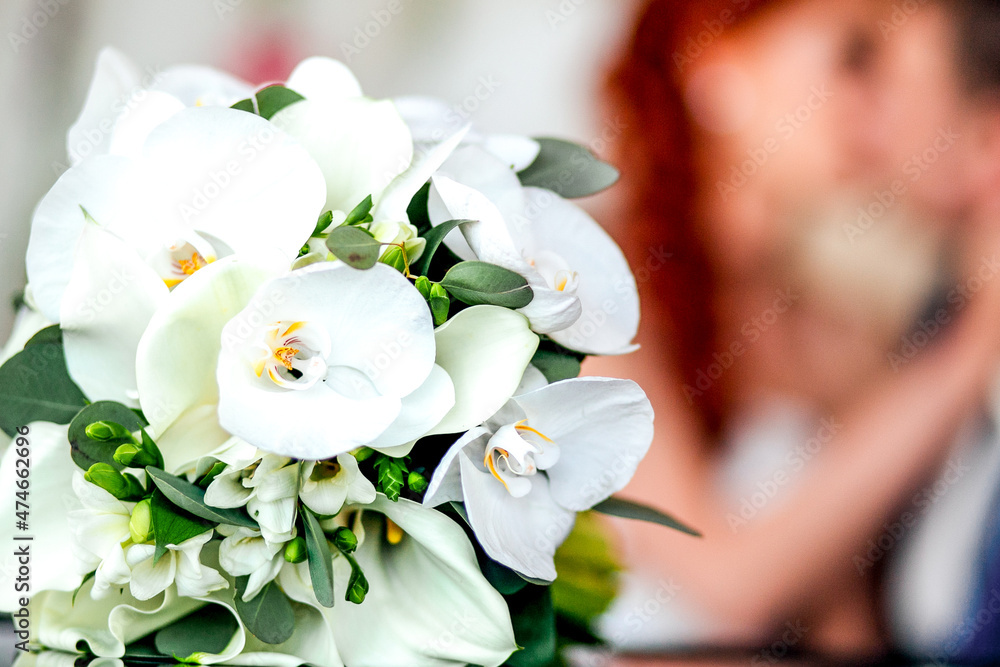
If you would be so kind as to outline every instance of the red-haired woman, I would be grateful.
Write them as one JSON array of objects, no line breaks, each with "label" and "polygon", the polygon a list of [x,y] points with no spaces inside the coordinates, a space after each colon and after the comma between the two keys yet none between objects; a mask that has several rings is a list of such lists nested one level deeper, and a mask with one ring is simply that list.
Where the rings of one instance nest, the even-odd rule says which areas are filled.
[{"label": "red-haired woman", "polygon": [[977,415],[999,357],[1000,285],[989,284],[932,330],[912,328],[941,287],[943,252],[955,246],[944,227],[913,215],[906,192],[892,191],[906,165],[888,164],[887,141],[907,128],[883,127],[888,114],[879,59],[887,41],[880,24],[893,11],[889,3],[862,1],[654,0],[648,3],[613,75],[613,114],[625,129],[617,151],[626,184],[615,231],[630,255],[644,300],[643,349],[631,357],[589,361],[588,373],[630,375],[645,387],[657,411],[657,440],[627,494],[678,515],[704,532],[701,540],[623,522],[620,526],[632,573],[625,597],[604,621],[607,638],[625,647],[695,641],[784,644],[839,652],[871,653],[885,642],[876,590],[882,565],[919,516],[913,496],[942,469],[961,426]]}]

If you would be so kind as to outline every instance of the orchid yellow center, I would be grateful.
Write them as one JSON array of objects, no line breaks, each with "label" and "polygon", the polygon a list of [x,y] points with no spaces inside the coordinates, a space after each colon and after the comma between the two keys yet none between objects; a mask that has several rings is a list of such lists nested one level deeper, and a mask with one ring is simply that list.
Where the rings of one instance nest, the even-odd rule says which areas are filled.
[{"label": "orchid yellow center", "polygon": [[161,277],[168,288],[172,288],[216,260],[215,251],[209,242],[192,232],[156,253],[148,261]]},{"label": "orchid yellow center", "polygon": [[516,423],[503,426],[490,438],[485,450],[483,464],[489,473],[502,484],[513,497],[521,497],[530,492],[532,483],[529,478],[553,465],[558,458],[559,450],[553,440],[537,429],[527,425],[527,420],[522,420]]},{"label": "orchid yellow center", "polygon": [[263,333],[263,339],[254,347],[253,372],[259,378],[266,378],[283,389],[307,389],[326,376],[327,369],[322,338],[307,322],[297,321],[279,321],[267,326]]}]

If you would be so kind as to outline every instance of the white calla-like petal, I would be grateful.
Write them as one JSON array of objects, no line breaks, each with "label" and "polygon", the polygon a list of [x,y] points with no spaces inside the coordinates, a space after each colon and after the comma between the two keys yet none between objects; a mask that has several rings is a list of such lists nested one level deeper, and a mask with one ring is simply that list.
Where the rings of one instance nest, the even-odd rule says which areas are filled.
[{"label": "white calla-like petal", "polygon": [[195,468],[201,459],[218,455],[223,448],[236,445],[233,438],[219,426],[215,404],[202,404],[194,407],[180,414],[174,422],[162,433],[154,436],[164,459],[164,469],[173,474],[182,474]]},{"label": "white calla-like petal", "polygon": [[638,465],[647,452],[653,437],[653,410],[642,389],[630,380],[585,377],[558,382],[520,396],[514,399],[524,412],[530,425],[553,440],[560,447],[559,463],[546,470],[553,498],[566,509],[583,512],[623,488],[633,476]]},{"label": "white calla-like petal", "polygon": [[184,109],[185,105],[174,96],[156,91],[149,91],[132,107],[117,120],[108,149],[110,154],[128,157],[138,157],[149,134],[158,126]]},{"label": "white calla-like petal", "polygon": [[423,500],[424,505],[430,507],[436,507],[448,502],[461,502],[463,498],[461,479],[461,471],[458,458],[459,453],[468,447],[471,451],[480,452],[484,451],[490,436],[490,431],[486,428],[479,426],[468,431],[448,449],[437,466],[427,488]]},{"label": "white calla-like petal", "polygon": [[162,433],[187,411],[198,406],[215,404],[218,399],[218,389],[214,375],[219,354],[222,331],[226,323],[244,308],[259,286],[272,276],[268,272],[234,258],[226,258],[201,269],[177,287],[151,320],[139,344],[136,361],[136,375],[142,409],[155,433]]},{"label": "white calla-like petal", "polygon": [[325,103],[335,103],[344,99],[359,97],[363,94],[360,83],[348,67],[341,62],[328,57],[316,56],[304,59],[294,68],[285,85],[289,88],[311,101]]},{"label": "white calla-like petal", "polygon": [[475,465],[466,450],[459,454],[465,507],[473,530],[484,551],[494,560],[529,577],[549,581],[556,579],[554,553],[569,534],[575,521],[575,513],[562,507],[552,498],[547,482],[540,476],[523,477],[533,485],[529,493],[519,498],[513,498],[501,482],[481,467]]},{"label": "white calla-like petal", "polygon": [[516,312],[496,306],[475,306],[464,310],[436,330],[437,350],[436,363],[447,371],[454,385],[456,404],[430,433],[459,433],[479,425],[497,411],[514,393],[528,364],[537,349],[539,338],[531,331],[525,318]]},{"label": "white calla-like petal", "polygon": [[555,341],[571,349],[590,354],[608,355],[630,353],[639,347],[632,344],[639,326],[639,301],[635,279],[622,252],[608,233],[582,209],[550,192],[534,188],[524,188],[535,215],[532,227],[538,247],[556,250],[567,263],[578,272],[579,280],[576,292],[583,309],[582,317],[569,327],[549,334]]},{"label": "white calla-like petal", "polygon": [[350,211],[369,194],[377,201],[382,192],[396,176],[409,168],[413,155],[413,148],[408,129],[391,102],[358,97],[326,102],[315,102],[308,99],[293,104],[278,112],[271,120],[274,124],[302,143],[320,166],[326,183],[326,201],[324,210]]},{"label": "white calla-like petal", "polygon": [[0,487],[6,491],[0,499],[0,509],[8,519],[0,527],[0,539],[9,547],[0,552],[0,611],[9,613],[18,609],[17,599],[45,590],[72,591],[81,583],[83,577],[72,567],[67,567],[67,538],[71,528],[68,513],[77,503],[71,489],[73,474],[79,470],[72,461],[67,436],[67,426],[41,422],[33,422],[27,426],[27,435],[23,436],[29,444],[31,464],[37,473],[31,476],[29,487],[30,523],[31,547],[33,568],[30,591],[16,592],[14,578],[18,570],[18,559],[15,553],[16,537],[20,533],[15,531],[15,512],[24,509],[16,507],[19,477],[17,471],[18,449],[23,449],[23,444],[14,439],[0,462]]},{"label": "white calla-like petal", "polygon": [[60,317],[68,372],[90,401],[111,400],[137,408],[136,353],[140,339],[153,314],[167,299],[169,292],[162,280],[122,241],[89,221],[81,233],[70,281],[63,296]]},{"label": "white calla-like petal", "polygon": [[77,165],[86,158],[108,153],[115,120],[134,96],[141,91],[139,70],[119,50],[105,46],[98,55],[95,70],[84,105],[79,116],[67,133],[67,153],[71,165]]},{"label": "white calla-like petal", "polygon": [[394,422],[380,435],[367,445],[378,450],[393,448],[416,440],[427,434],[449,413],[456,403],[455,386],[448,373],[440,366],[435,364],[423,385],[402,399],[401,410]]}]

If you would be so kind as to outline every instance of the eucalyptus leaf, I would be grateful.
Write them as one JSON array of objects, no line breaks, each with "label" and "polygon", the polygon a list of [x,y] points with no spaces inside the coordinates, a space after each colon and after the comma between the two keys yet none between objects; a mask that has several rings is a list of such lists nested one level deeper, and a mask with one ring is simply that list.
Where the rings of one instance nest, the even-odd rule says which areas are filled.
[{"label": "eucalyptus leaf", "polygon": [[695,537],[702,537],[701,533],[676,519],[658,510],[641,504],[615,497],[612,497],[596,505],[592,509],[597,512],[612,516],[649,522],[671,528]]},{"label": "eucalyptus leaf", "polygon": [[229,610],[220,605],[209,604],[156,632],[154,639],[155,648],[161,655],[172,656],[179,660],[186,660],[196,653],[219,654],[224,650],[239,627],[239,623]]},{"label": "eucalyptus leaf", "polygon": [[227,524],[257,529],[259,525],[241,509],[231,508],[217,508],[206,504],[204,500],[205,490],[196,485],[153,466],[149,466],[144,470],[156,486],[170,502],[187,512],[216,524]]},{"label": "eucalyptus leaf", "polygon": [[160,491],[154,491],[151,501],[150,510],[150,519],[155,542],[154,565],[168,550],[167,545],[178,545],[191,538],[199,535],[214,527],[211,523],[188,513],[180,510],[174,505]]},{"label": "eucalyptus leaf", "polygon": [[30,346],[47,343],[58,344],[62,344],[62,332],[58,325],[51,325],[40,330],[36,333],[24,344],[25,349]]},{"label": "eucalyptus leaf", "polygon": [[537,138],[540,148],[539,155],[533,163],[517,175],[523,185],[545,188],[567,198],[583,197],[598,193],[614,184],[619,179],[619,172],[612,166],[598,159],[584,146],[575,143],[553,138]]},{"label": "eucalyptus leaf", "polygon": [[34,421],[43,421],[67,425],[87,402],[86,398],[69,376],[62,344],[46,342],[29,346],[9,359],[0,368],[0,429],[12,437],[16,436],[16,430]]},{"label": "eucalyptus leaf", "polygon": [[421,236],[426,240],[426,247],[420,259],[414,266],[414,270],[417,275],[426,276],[430,268],[432,260],[435,254],[447,235],[460,225],[472,221],[470,220],[456,219],[458,220],[448,220],[432,228]]},{"label": "eucalyptus leaf", "polygon": [[249,98],[236,102],[231,108],[251,113],[255,113],[268,120],[281,110],[288,106],[304,99],[302,95],[280,85],[273,85],[262,89],[255,94],[256,100]]},{"label": "eucalyptus leaf", "polygon": [[302,506],[300,511],[305,531],[305,538],[308,556],[308,567],[314,592],[319,603],[325,607],[334,607],[334,588],[332,556],[326,536],[316,516],[307,508]]},{"label": "eucalyptus leaf", "polygon": [[245,603],[242,599],[247,587],[249,576],[241,576],[236,578],[234,602],[237,611],[248,631],[261,641],[268,644],[280,644],[288,640],[294,632],[295,620],[294,611],[287,597],[273,581],[265,585],[251,601]]},{"label": "eucalyptus leaf", "polygon": [[545,377],[548,382],[552,383],[567,379],[577,378],[580,374],[582,368],[581,363],[576,357],[546,350],[538,349],[531,362]]},{"label": "eucalyptus leaf", "polygon": [[357,227],[342,225],[330,231],[326,244],[328,249],[337,257],[353,268],[363,270],[370,269],[378,262],[381,245],[370,233]]},{"label": "eucalyptus leaf", "polygon": [[514,272],[496,265],[478,261],[467,261],[454,265],[439,283],[455,298],[469,305],[494,305],[515,309],[527,306],[533,298],[533,293],[525,278]]},{"label": "eucalyptus leaf", "polygon": [[117,447],[132,440],[125,437],[102,441],[91,439],[86,433],[87,426],[95,422],[104,421],[119,424],[132,432],[138,431],[146,426],[146,422],[128,407],[113,401],[98,401],[82,409],[69,424],[68,437],[71,447],[71,455],[75,465],[86,471],[95,463],[106,463],[120,470],[124,467],[112,459]]}]

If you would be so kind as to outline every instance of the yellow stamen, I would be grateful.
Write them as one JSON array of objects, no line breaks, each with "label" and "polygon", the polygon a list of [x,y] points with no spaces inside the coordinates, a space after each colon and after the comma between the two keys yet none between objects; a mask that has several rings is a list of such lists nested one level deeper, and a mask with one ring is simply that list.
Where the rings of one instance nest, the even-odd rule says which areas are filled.
[{"label": "yellow stamen", "polygon": [[[505,489],[509,492],[509,487],[499,473],[495,465],[494,458],[492,455],[492,450],[488,449],[484,459],[484,464],[490,471],[494,477],[504,485]],[[508,456],[508,452],[499,448],[496,451],[500,452],[504,457]]]},{"label": "yellow stamen", "polygon": [[293,371],[292,360],[301,350],[291,347],[283,346],[274,350],[273,357],[288,370]]},{"label": "yellow stamen", "polygon": [[564,291],[566,286],[568,282],[568,277],[563,276],[560,280],[558,280],[555,286],[556,290],[561,292]]},{"label": "yellow stamen", "polygon": [[182,259],[177,261],[181,272],[188,276],[193,275],[198,270],[206,266],[208,262],[199,254],[197,252],[192,254],[190,260]]},{"label": "yellow stamen", "polygon": [[402,529],[390,519],[386,518],[386,538],[390,545],[397,545],[402,541],[404,534]]},{"label": "yellow stamen", "polygon": [[554,441],[542,433],[535,429],[529,426],[525,425],[526,419],[518,422],[515,426],[515,430],[520,431],[527,431],[533,433],[549,443],[553,443]]}]

